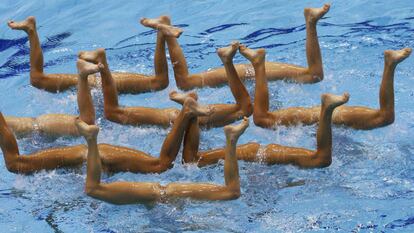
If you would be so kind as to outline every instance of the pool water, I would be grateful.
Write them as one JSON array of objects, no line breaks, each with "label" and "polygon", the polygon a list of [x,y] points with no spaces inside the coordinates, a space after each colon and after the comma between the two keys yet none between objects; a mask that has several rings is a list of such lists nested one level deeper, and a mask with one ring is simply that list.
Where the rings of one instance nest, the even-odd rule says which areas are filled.
[{"label": "pool water", "polygon": [[[264,164],[239,162],[242,194],[238,200],[222,202],[206,202],[182,200],[147,207],[142,205],[115,206],[89,197],[84,193],[85,169],[62,169],[26,176],[9,173],[5,168],[4,161],[0,159],[0,232],[273,232],[414,232],[414,133],[413,74],[414,60],[411,56],[397,67],[395,79],[395,124],[367,132],[335,127],[333,131],[333,163],[329,168],[305,170],[290,166],[268,166]],[[267,48],[267,59],[306,66],[303,8],[307,6],[319,7],[324,3],[320,0],[276,1],[166,1],[41,1],[3,0],[0,4],[0,109],[5,115],[36,116],[47,113],[77,114],[76,90],[55,94],[39,90],[29,85],[29,52],[26,33],[10,30],[6,24],[8,19],[21,20],[32,14],[37,17],[38,31],[43,46],[47,73],[74,73],[77,51],[106,47],[111,70],[152,74],[156,33],[138,24],[139,17],[156,17],[162,14],[170,14],[174,23],[186,30],[179,40],[183,48],[192,72],[198,72],[222,65],[215,50],[237,39],[252,48]],[[351,94],[350,105],[378,106],[378,94],[383,68],[383,50],[414,47],[414,5],[411,0],[390,1],[382,0],[372,1],[364,0],[342,1],[333,0],[331,10],[317,25],[323,57],[325,80],[312,86],[280,82],[269,83],[272,110],[292,106],[310,106],[319,104],[321,92],[340,94],[347,91]],[[103,99],[99,89],[92,91],[100,128],[99,141],[139,149],[157,156],[168,128],[121,126],[103,119]],[[133,181],[180,182],[206,182],[223,183],[223,163],[201,169],[193,165],[182,165],[180,153],[174,168],[162,174],[144,174],[120,173],[103,177],[106,182],[121,180]],[[239,140],[239,144],[254,141],[264,144],[271,143],[315,149],[316,126],[278,127],[276,131],[255,127],[251,119],[251,126]],[[176,88],[170,64],[170,86],[165,90],[154,93],[120,96],[120,103],[130,106],[179,107],[168,99],[168,93]],[[84,143],[82,138],[61,138],[53,140],[35,134],[18,140],[21,154],[25,154],[46,148]],[[219,88],[206,88],[198,90],[201,103],[234,103],[228,86]],[[202,132],[201,150],[225,146],[222,127]],[[250,94],[254,95],[254,82],[248,80],[247,85]],[[235,58],[236,63],[247,61],[239,54]]]}]

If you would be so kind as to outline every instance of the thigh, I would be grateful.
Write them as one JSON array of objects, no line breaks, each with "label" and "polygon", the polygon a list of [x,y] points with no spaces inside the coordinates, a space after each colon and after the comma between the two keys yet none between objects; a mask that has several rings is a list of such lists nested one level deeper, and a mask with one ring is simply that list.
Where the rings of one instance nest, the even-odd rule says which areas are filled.
[{"label": "thigh", "polygon": [[272,80],[281,80],[283,79],[295,81],[300,81],[303,79],[308,79],[309,77],[309,73],[308,68],[303,67],[295,65],[283,63],[273,62],[266,62],[265,67],[266,65],[266,76],[269,81]]},{"label": "thigh", "polygon": [[209,108],[214,108],[214,110],[212,114],[208,116],[205,116],[199,117],[199,122],[201,126],[208,127],[217,127],[224,126],[228,124],[232,123],[242,118],[244,114],[239,105],[235,104],[212,104],[207,106],[211,107]]},{"label": "thigh", "polygon": [[40,132],[48,135],[55,136],[78,136],[79,134],[75,123],[77,116],[73,115],[61,114],[46,114],[39,116],[37,119],[36,117],[35,128],[37,127]]},{"label": "thigh", "polygon": [[120,109],[122,116],[121,120],[122,120],[124,124],[135,125],[156,125],[165,127],[169,127],[174,120],[177,116],[180,110],[173,108],[166,108],[162,109],[145,107],[125,107]]},{"label": "thigh", "polygon": [[119,146],[115,146],[107,144],[99,144],[98,146],[103,166],[107,170],[111,172],[123,172],[146,173],[154,173],[159,172],[160,164],[159,158],[153,157],[141,151],[125,147]]},{"label": "thigh", "polygon": [[317,123],[319,121],[320,111],[320,107],[308,107],[310,108],[302,107],[291,107],[289,108],[281,109],[270,113],[275,123],[275,125],[285,125],[287,126],[292,125],[303,124],[308,125]]},{"label": "thigh", "polygon": [[342,125],[359,129],[370,129],[383,126],[384,124],[383,119],[379,110],[364,107],[344,106],[340,106],[335,109],[333,114],[332,121],[333,124]]}]

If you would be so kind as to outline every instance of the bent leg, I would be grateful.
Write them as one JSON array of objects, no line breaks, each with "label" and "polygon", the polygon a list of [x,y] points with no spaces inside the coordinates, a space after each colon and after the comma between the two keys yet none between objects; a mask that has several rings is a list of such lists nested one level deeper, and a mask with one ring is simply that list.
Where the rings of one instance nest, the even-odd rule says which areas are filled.
[{"label": "bent leg", "polygon": [[0,112],[0,146],[4,155],[5,163],[8,170],[14,173],[30,173],[46,169],[46,170],[55,169],[60,167],[77,166],[82,164],[84,160],[85,147],[81,146],[76,146],[61,148],[50,149],[24,156],[20,156],[17,143],[15,138],[11,131],[8,127],[2,114]]},{"label": "bent leg", "polygon": [[328,12],[330,8],[330,4],[324,4],[324,6],[320,8],[305,8],[304,13],[306,24],[306,54],[308,65],[308,67],[306,68],[294,65],[272,62],[266,63],[266,76],[268,80],[278,80],[283,79],[290,80],[301,83],[313,83],[321,81],[323,78],[323,71],[322,58],[318,38],[316,26],[318,21]]},{"label": "bent leg", "polygon": [[388,125],[394,122],[395,115],[394,106],[394,75],[396,66],[411,54],[411,48],[406,48],[401,50],[388,50],[384,52],[384,70],[379,94],[380,110],[363,107],[343,106],[337,108],[333,115],[333,123],[359,129],[371,129]]},{"label": "bent leg", "polygon": [[207,127],[212,127],[223,126],[234,122],[240,119],[245,116],[249,117],[252,113],[252,107],[250,97],[248,92],[245,86],[241,81],[233,64],[233,58],[239,47],[239,42],[233,42],[230,46],[221,48],[217,50],[217,52],[224,65],[230,89],[236,101],[236,104],[221,104],[209,105],[215,109],[215,113],[208,117],[209,118],[203,117],[200,118],[200,124]]},{"label": "bent leg", "polygon": [[225,186],[221,185],[197,183],[172,183],[166,186],[166,196],[172,198],[189,198],[207,200],[226,200],[237,199],[240,195],[240,185],[238,167],[236,153],[236,147],[238,138],[245,130],[248,126],[248,120],[246,117],[239,125],[233,126],[226,126],[225,129],[226,138],[225,161],[224,170]]},{"label": "bent leg", "polygon": [[8,24],[9,27],[16,30],[22,30],[26,32],[28,36],[29,40],[30,48],[30,64],[31,68],[30,73],[30,80],[32,85],[40,89],[44,89],[50,92],[57,92],[65,90],[76,85],[77,83],[77,76],[68,74],[52,74],[46,75],[43,71],[43,55],[36,28],[36,22],[34,16],[29,16],[26,20],[19,22],[9,21]]},{"label": "bent leg", "polygon": [[269,164],[290,164],[298,166],[302,168],[311,168],[326,167],[330,165],[332,161],[332,131],[331,126],[332,114],[335,108],[347,102],[350,96],[346,93],[341,96],[337,96],[329,94],[323,94],[321,98],[321,108],[319,126],[317,133],[317,150],[313,151],[301,148],[287,147],[274,144],[268,145],[265,149],[263,153],[264,160]]},{"label": "bent leg", "polygon": [[88,144],[87,167],[87,174],[85,188],[87,195],[108,202],[116,204],[145,203],[155,201],[159,199],[161,195],[160,186],[158,183],[146,183],[124,182],[116,182],[102,185],[100,181],[101,177],[102,166],[97,143],[97,136],[99,129],[96,125],[88,125],[78,119],[77,124],[79,132],[84,136]]}]

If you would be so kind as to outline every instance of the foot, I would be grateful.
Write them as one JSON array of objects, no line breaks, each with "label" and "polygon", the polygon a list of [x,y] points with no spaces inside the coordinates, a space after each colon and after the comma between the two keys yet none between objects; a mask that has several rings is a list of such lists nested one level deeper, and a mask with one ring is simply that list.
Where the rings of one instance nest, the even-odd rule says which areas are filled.
[{"label": "foot", "polygon": [[100,62],[102,63],[102,60],[105,54],[105,49],[101,48],[98,48],[98,49],[90,51],[80,51],[78,54],[78,58],[92,63],[97,64]]},{"label": "foot", "polygon": [[88,75],[96,73],[103,69],[104,67],[105,66],[100,63],[96,64],[91,63],[81,59],[78,59],[77,63],[77,67],[79,75],[82,79],[82,77],[86,77],[86,79]]},{"label": "foot", "polygon": [[218,49],[217,52],[218,55],[222,61],[224,63],[228,62],[232,62],[233,58],[236,53],[237,49],[239,48],[240,44],[238,41],[233,41],[229,46],[221,48]]},{"label": "foot", "polygon": [[209,107],[201,106],[197,103],[197,101],[190,97],[187,97],[184,101],[183,107],[187,110],[188,110],[188,114],[189,113],[196,116],[207,116],[212,114],[214,110],[214,109]]},{"label": "foot", "polygon": [[384,53],[384,58],[386,63],[389,64],[397,64],[401,62],[407,58],[408,57],[409,57],[412,51],[412,49],[410,48],[403,48],[405,49],[397,50],[386,50]]},{"label": "foot", "polygon": [[246,58],[253,64],[258,64],[262,62],[264,62],[266,53],[265,49],[259,49],[255,50],[248,48],[244,45],[240,45],[239,48],[240,53]]},{"label": "foot", "polygon": [[7,23],[10,28],[16,30],[23,30],[27,32],[30,30],[35,30],[36,26],[35,16],[28,16],[24,21],[16,22],[11,20]]},{"label": "foot", "polygon": [[238,139],[240,135],[242,135],[249,125],[249,121],[247,117],[244,117],[242,121],[242,122],[237,125],[228,125],[224,127],[224,130],[226,137],[227,138],[233,141],[239,140]]},{"label": "foot", "polygon": [[304,14],[306,21],[307,22],[311,23],[315,23],[321,18],[328,12],[330,8],[330,4],[324,4],[324,6],[320,8],[305,8],[304,10]]},{"label": "foot", "polygon": [[96,125],[89,125],[83,121],[78,118],[77,118],[75,122],[77,128],[79,133],[87,140],[94,139],[96,139],[97,135],[98,135],[99,129]]},{"label": "foot", "polygon": [[328,108],[333,109],[339,106],[344,104],[344,103],[348,102],[350,96],[349,93],[345,93],[342,95],[324,94],[322,94],[321,99],[322,107],[324,108]]},{"label": "foot", "polygon": [[176,91],[171,91],[169,95],[169,98],[173,101],[182,105],[183,105],[186,98],[190,97],[197,101],[198,100],[198,96],[196,92],[193,91],[185,93],[180,93]]},{"label": "foot", "polygon": [[[183,30],[179,28],[166,24],[167,20],[166,16],[162,16],[162,17],[156,19],[142,18],[140,21],[140,23],[144,26],[149,27],[154,29],[159,30],[166,36],[172,36],[178,38],[183,32]],[[169,22],[169,17],[168,20]]]}]

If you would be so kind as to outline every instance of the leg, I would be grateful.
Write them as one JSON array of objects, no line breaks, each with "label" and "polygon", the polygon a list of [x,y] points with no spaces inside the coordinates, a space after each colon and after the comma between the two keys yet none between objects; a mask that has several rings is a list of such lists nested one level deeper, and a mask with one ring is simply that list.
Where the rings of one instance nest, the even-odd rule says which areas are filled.
[{"label": "leg", "polygon": [[277,125],[294,125],[299,123],[306,124],[312,124],[317,122],[319,116],[320,108],[317,107],[313,108],[300,108],[298,107],[285,109],[274,112],[269,112],[269,95],[266,75],[265,53],[265,49],[252,50],[242,45],[239,49],[241,54],[247,58],[252,64],[255,70],[256,78],[255,94],[253,116],[254,123],[258,126],[265,128],[271,128]]},{"label": "leg", "polygon": [[100,70],[104,100],[104,112],[105,116],[108,120],[122,124],[139,125],[160,125],[166,127],[170,126],[171,122],[175,119],[178,110],[169,108],[167,109],[160,109],[141,107],[120,107],[118,101],[118,93],[116,85],[111,73],[106,59],[106,55],[104,49],[98,49],[95,51],[84,51],[79,54],[79,58],[96,63],[101,63],[104,67]]},{"label": "leg", "polygon": [[216,127],[217,126],[223,126],[233,122],[240,119],[245,116],[249,117],[252,113],[252,107],[250,97],[248,92],[245,86],[241,81],[233,64],[233,58],[239,47],[239,42],[233,42],[230,46],[221,48],[217,50],[217,52],[224,65],[230,89],[236,101],[236,104],[224,104],[210,105],[215,109],[215,113],[207,118],[201,116],[200,121],[201,125],[209,127],[210,126]]},{"label": "leg", "polygon": [[292,164],[304,168],[311,168],[326,167],[330,165],[332,161],[332,130],[331,128],[332,114],[335,108],[347,102],[349,98],[349,94],[346,93],[341,96],[337,96],[329,94],[323,94],[321,98],[321,106],[319,125],[317,133],[317,150],[313,151],[301,148],[288,147],[272,144],[266,147],[263,153],[264,161],[269,164]]},{"label": "leg", "polygon": [[[172,36],[166,38],[166,40],[172,64],[173,64],[174,75],[178,88],[185,90],[189,90],[194,88],[207,86],[214,87],[227,83],[226,73],[223,68],[214,69],[210,71],[192,75],[188,73],[188,68],[187,63],[182,50],[178,42],[176,37],[170,37]],[[162,16],[157,19],[143,19],[152,23],[147,25],[155,29],[165,26],[165,25],[170,26],[171,24],[169,16]],[[237,65],[236,69],[240,78],[243,79],[245,78],[245,65]]]},{"label": "leg", "polygon": [[166,186],[166,193],[167,197],[175,198],[180,197],[189,197],[194,199],[215,200],[226,200],[237,199],[240,195],[240,185],[238,167],[236,155],[236,145],[239,137],[245,130],[248,126],[248,119],[245,117],[241,124],[234,126],[227,126],[224,128],[226,136],[226,141],[225,160],[224,171],[225,185],[206,184],[200,183],[172,183]]},{"label": "leg", "polygon": [[37,88],[44,89],[51,92],[57,92],[65,90],[76,85],[77,83],[77,75],[61,74],[52,74],[46,75],[43,71],[43,55],[41,47],[36,29],[36,24],[35,19],[32,15],[25,20],[21,22],[8,21],[8,25],[9,27],[16,30],[22,30],[26,32],[29,38],[30,50],[30,66],[31,64],[30,78],[31,84]]},{"label": "leg", "polygon": [[388,125],[394,122],[395,115],[394,108],[394,75],[396,66],[411,54],[411,48],[406,48],[401,50],[388,50],[384,52],[384,71],[381,84],[379,96],[380,106],[380,110],[363,107],[340,106],[334,113],[333,118],[333,123],[347,126],[358,129],[371,129]]},{"label": "leg", "polygon": [[[183,147],[183,152],[182,156],[183,160],[183,163],[188,163],[193,162],[197,160],[197,155],[199,146],[200,134],[200,130],[198,117],[194,117],[196,118],[191,119],[187,128],[185,131]],[[170,94],[170,99],[182,105],[183,105],[185,98],[192,98],[196,100],[199,98],[195,92],[190,92],[185,94],[179,93],[173,90]]]},{"label": "leg", "polygon": [[190,122],[199,115],[209,114],[209,109],[198,106],[194,99],[185,101],[183,108],[175,121],[171,130],[165,139],[161,150],[159,158],[155,158],[140,151],[118,146],[114,146],[103,144],[99,145],[99,150],[102,155],[102,161],[107,169],[113,172],[127,171],[139,173],[161,173],[172,167],[174,161],[179,151],[184,136],[184,132],[188,129]]},{"label": "leg", "polygon": [[46,170],[55,169],[60,167],[77,166],[82,164],[84,160],[85,146],[75,146],[62,148],[50,149],[24,156],[20,156],[17,143],[2,114],[0,112],[0,146],[4,155],[5,163],[8,170],[14,173],[30,173],[46,169]]},{"label": "leg", "polygon": [[[155,76],[147,76],[139,74],[125,73],[113,73],[116,82],[117,90],[121,93],[139,93],[152,91],[156,91],[164,89],[169,85],[168,70],[168,65],[166,56],[165,45],[165,36],[163,32],[168,33],[173,33],[168,28],[164,30],[158,30],[157,37],[155,53],[154,62],[155,72]],[[98,62],[95,58],[93,62]],[[92,57],[98,58],[98,56],[94,56]],[[82,58],[82,53],[80,55]]]},{"label": "leg", "polygon": [[161,195],[161,186],[157,183],[144,183],[122,182],[117,182],[106,184],[100,183],[102,167],[97,142],[97,136],[99,129],[96,125],[89,125],[79,120],[77,122],[79,132],[84,136],[88,144],[87,167],[87,174],[85,188],[87,195],[108,202],[116,204],[143,203],[151,202],[160,199]]},{"label": "leg", "polygon": [[294,65],[270,62],[266,64],[266,75],[268,80],[273,80],[286,79],[301,83],[313,83],[321,81],[323,78],[323,71],[322,58],[318,38],[316,26],[318,21],[328,12],[330,8],[330,4],[324,4],[323,8],[305,8],[304,13],[306,24],[306,53],[308,65],[308,68],[301,67]]},{"label": "leg", "polygon": [[79,75],[78,84],[77,100],[80,113],[80,119],[88,124],[93,125],[95,122],[95,110],[93,104],[92,98],[88,84],[88,78],[87,80],[88,75],[98,72],[101,69],[103,69],[103,65],[99,63],[98,65],[92,64],[80,59],[78,59],[77,63],[77,67]]}]

